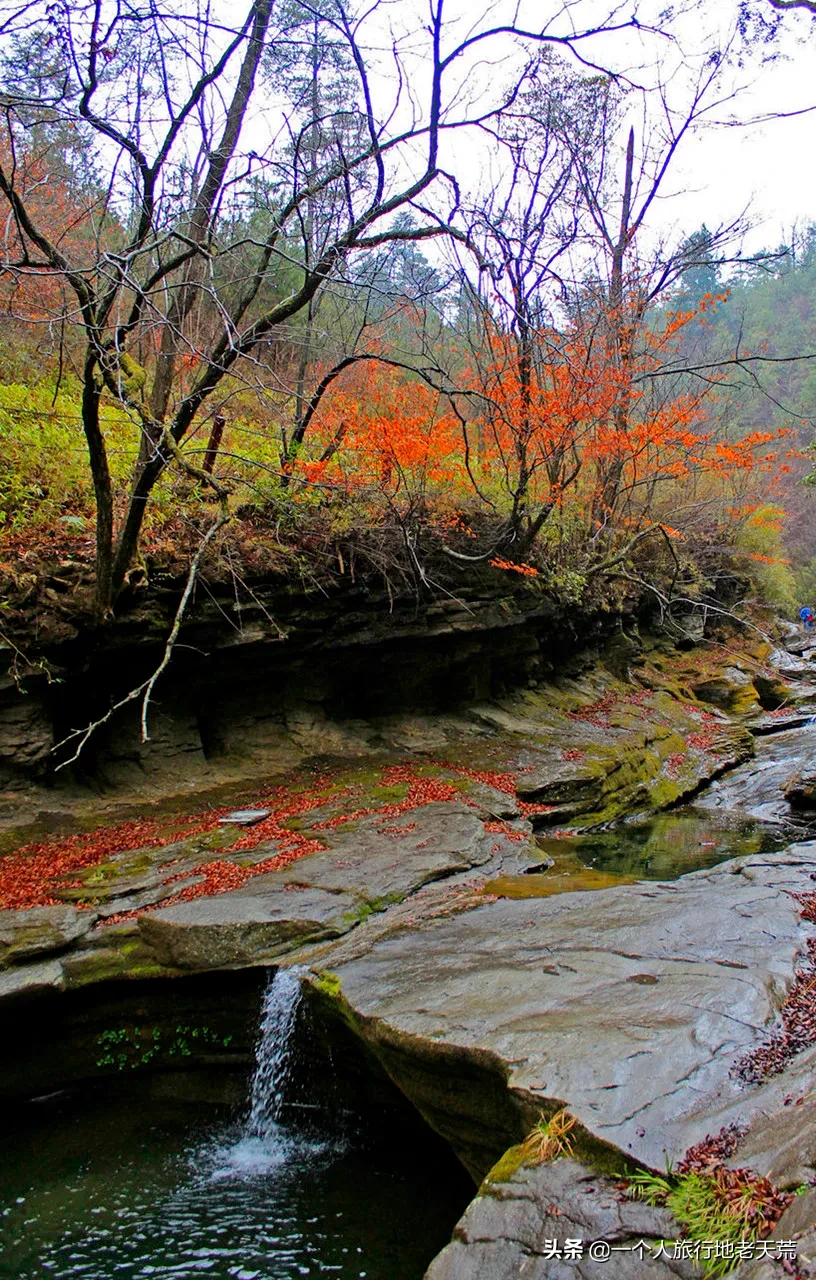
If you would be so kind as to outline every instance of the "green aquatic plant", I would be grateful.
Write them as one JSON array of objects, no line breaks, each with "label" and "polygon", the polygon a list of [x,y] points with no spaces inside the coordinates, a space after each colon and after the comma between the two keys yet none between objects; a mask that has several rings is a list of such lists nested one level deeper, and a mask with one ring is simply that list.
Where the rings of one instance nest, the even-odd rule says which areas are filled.
[{"label": "green aquatic plant", "polygon": [[[159,1055],[167,1057],[192,1057],[193,1048],[206,1046],[228,1048],[233,1040],[232,1034],[223,1035],[208,1026],[177,1024],[171,1038],[164,1037],[160,1027],[154,1025],[151,1029],[128,1026],[106,1029],[97,1036],[97,1045],[103,1051],[95,1063],[99,1067],[115,1068],[120,1071],[146,1066]],[[191,1042],[198,1042],[197,1046],[191,1046]]]}]

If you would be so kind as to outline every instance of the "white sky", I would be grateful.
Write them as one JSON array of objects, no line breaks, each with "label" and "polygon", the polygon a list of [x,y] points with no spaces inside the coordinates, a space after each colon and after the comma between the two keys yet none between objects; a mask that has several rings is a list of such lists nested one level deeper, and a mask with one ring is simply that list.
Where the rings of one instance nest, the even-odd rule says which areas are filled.
[{"label": "white sky", "polygon": [[[747,207],[754,226],[743,248],[750,253],[790,237],[792,226],[816,222],[816,109],[811,114],[744,127],[710,128],[683,142],[644,228],[645,238],[679,239],[705,223],[712,229],[736,219]],[[602,36],[579,44],[580,51],[599,65],[621,71],[632,69],[634,77],[652,83],[656,75],[669,78],[668,98],[679,110],[688,99],[688,77],[684,69],[684,55],[698,60],[724,41],[736,21],[738,0],[678,0],[685,8],[669,27],[684,48],[669,40],[628,32]],[[716,114],[721,118],[733,115],[743,121],[781,111],[796,111],[816,105],[816,23],[806,14],[786,13],[774,48],[779,60],[763,67],[758,56],[754,66],[726,73],[747,88]],[[618,2],[617,22],[626,22],[636,7],[640,21],[666,27],[660,16],[668,0],[446,0],[446,10],[453,26],[446,39],[461,38],[470,27],[492,26],[515,19],[535,30],[551,15],[552,29],[562,34],[603,20]],[[374,61],[382,60],[382,78],[375,86],[379,108],[387,107],[395,91],[390,32],[411,30],[415,59],[408,56],[409,80],[403,87],[403,110],[410,110],[411,101],[427,104],[426,65],[428,0],[374,0],[365,28],[374,40]],[[510,78],[519,50],[511,41],[494,40],[452,68],[452,81],[461,73],[466,95],[478,104],[482,94],[489,101]],[[485,163],[484,140],[451,134],[447,159],[467,187],[476,181]],[[756,11],[775,14],[766,0],[751,0]],[[262,116],[271,104],[260,98],[254,110]],[[219,0],[235,18],[236,0]],[[271,128],[268,113],[260,131]],[[237,0],[241,12],[247,0]]]},{"label": "white sky", "polygon": [[[733,101],[713,113],[713,121],[734,119],[742,123],[730,127],[706,126],[681,145],[656,208],[650,212],[648,222],[651,233],[689,232],[705,222],[710,228],[733,221],[746,210],[753,229],[746,235],[745,248],[748,253],[789,240],[792,227],[816,223],[816,112],[774,119],[775,112],[798,112],[816,107],[816,22],[808,14],[793,12],[783,16],[776,40],[768,47],[755,43],[755,62],[730,72],[730,86],[738,90]],[[735,0],[702,0],[674,25],[689,53],[714,48],[718,37],[723,43],[733,29],[737,6]],[[754,9],[769,18],[775,15],[767,0],[754,0]],[[679,103],[683,94],[679,86],[670,96]],[[773,52],[773,61],[761,61]]]},{"label": "white sky", "polygon": [[[816,222],[816,110],[793,118],[777,119],[744,128],[714,129],[691,142],[681,153],[666,192],[681,193],[663,201],[656,218],[689,230],[705,222],[710,226],[719,221],[726,222],[739,215],[747,205],[757,225],[745,240],[749,252],[789,240],[792,225]],[[745,120],[782,110],[799,110],[816,104],[816,26],[810,44],[803,46],[787,41],[791,59],[759,70],[753,85],[733,106]]]},{"label": "white sky", "polygon": [[[711,229],[732,222],[747,209],[752,228],[743,245],[748,254],[790,238],[792,226],[816,222],[816,108],[808,114],[756,124],[704,128],[682,142],[657,203],[649,210],[644,237],[675,239],[706,223]],[[728,70],[725,83],[740,90],[733,100],[714,113],[714,119],[746,122],[780,112],[794,112],[816,106],[816,22],[808,14],[785,13],[776,41],[768,48],[756,43],[754,64]],[[737,0],[696,0],[670,27],[684,47],[682,52],[669,41],[628,33],[599,37],[577,47],[602,66],[632,73],[640,83],[653,83],[656,74],[669,78],[667,98],[678,109],[689,99],[682,68],[686,57],[693,64],[732,35],[737,15]],[[520,11],[531,27],[538,27],[548,12],[558,12],[550,0],[499,0],[481,7],[491,24]],[[563,31],[571,19],[580,27],[608,12],[608,0],[568,0],[553,28]],[[657,24],[665,0],[640,0],[637,13],[644,24],[652,16]],[[423,0],[397,0],[396,9],[417,14],[423,7]],[[468,161],[458,140],[456,168],[467,184]],[[503,77],[501,60],[486,72],[488,86]],[[765,0],[754,0],[754,7],[770,18],[775,14]],[[627,20],[635,6],[619,9],[619,20]],[[449,13],[462,12],[458,0],[449,0]],[[636,109],[633,120],[640,143],[639,116]],[[774,52],[775,60],[763,65],[762,56]]]}]

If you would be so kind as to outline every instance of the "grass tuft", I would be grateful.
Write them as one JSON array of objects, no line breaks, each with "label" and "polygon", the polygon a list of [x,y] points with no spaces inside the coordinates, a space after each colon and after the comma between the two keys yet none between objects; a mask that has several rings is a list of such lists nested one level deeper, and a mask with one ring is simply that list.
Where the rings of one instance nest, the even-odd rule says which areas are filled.
[{"label": "grass tuft", "polygon": [[566,1109],[561,1109],[548,1120],[542,1115],[521,1146],[521,1152],[525,1161],[530,1164],[537,1165],[564,1156],[571,1156],[573,1149],[573,1141],[569,1135],[578,1122]]},{"label": "grass tuft", "polygon": [[[792,1195],[778,1191],[767,1179],[746,1168],[733,1169],[720,1165],[702,1169],[692,1169],[682,1174],[662,1176],[647,1172],[635,1174],[628,1180],[629,1194],[652,1205],[666,1207],[682,1226],[688,1239],[695,1241],[752,1241],[768,1236],[791,1201]],[[711,1277],[725,1276],[735,1265],[734,1259],[712,1257],[700,1260],[705,1274]]]}]

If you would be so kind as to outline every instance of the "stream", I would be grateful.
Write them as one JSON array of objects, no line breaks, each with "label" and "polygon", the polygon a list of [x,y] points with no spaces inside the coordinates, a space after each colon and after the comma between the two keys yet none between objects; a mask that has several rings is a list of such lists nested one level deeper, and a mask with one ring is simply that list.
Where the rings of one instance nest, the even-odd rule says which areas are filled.
[{"label": "stream", "polygon": [[812,721],[799,728],[793,728],[757,739],[755,757],[711,784],[698,800],[698,806],[708,811],[743,814],[760,822],[791,825],[791,811],[783,795],[784,786],[797,775],[807,775],[816,772],[816,722]]}]

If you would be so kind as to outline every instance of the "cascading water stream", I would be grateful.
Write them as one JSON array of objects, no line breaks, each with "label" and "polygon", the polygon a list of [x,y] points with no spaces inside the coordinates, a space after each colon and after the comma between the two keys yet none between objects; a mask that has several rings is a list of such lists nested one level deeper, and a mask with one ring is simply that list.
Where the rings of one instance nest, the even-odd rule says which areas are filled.
[{"label": "cascading water stream", "polygon": [[[115,1088],[109,1097],[96,1086],[86,1095],[63,1094],[40,1100],[1,1120],[4,1143],[0,1171],[0,1280],[169,1280],[186,1278],[292,1280],[297,1276],[338,1275],[348,1280],[416,1280],[444,1244],[474,1189],[452,1154],[418,1126],[415,1141],[395,1142],[375,1098],[362,1142],[339,1133],[340,1109],[326,1103],[325,1066],[318,1077],[308,1072],[312,1042],[298,1023],[304,969],[275,972],[262,997],[252,1083],[238,1123],[205,1103],[182,1106],[175,1096],[163,1098],[149,1079],[133,1081],[126,1094]],[[302,1087],[320,1083],[320,1104]]]},{"label": "cascading water stream", "polygon": [[285,1086],[292,1068],[292,1034],[295,1027],[302,989],[301,984],[302,968],[278,969],[270,981],[264,994],[259,1036],[256,1048],[256,1064],[251,1086],[250,1112],[246,1125],[247,1136],[266,1140],[273,1135],[279,1124],[284,1098]]},{"label": "cascading water stream", "polygon": [[286,1130],[281,1123],[286,1084],[293,1066],[293,1038],[302,991],[303,967],[276,970],[269,982],[263,997],[259,1034],[256,1046],[256,1062],[251,1084],[249,1112],[237,1141],[227,1148],[220,1147],[216,1153],[216,1165],[211,1176],[216,1178],[253,1176],[266,1173],[287,1162],[290,1157],[313,1147]]}]

